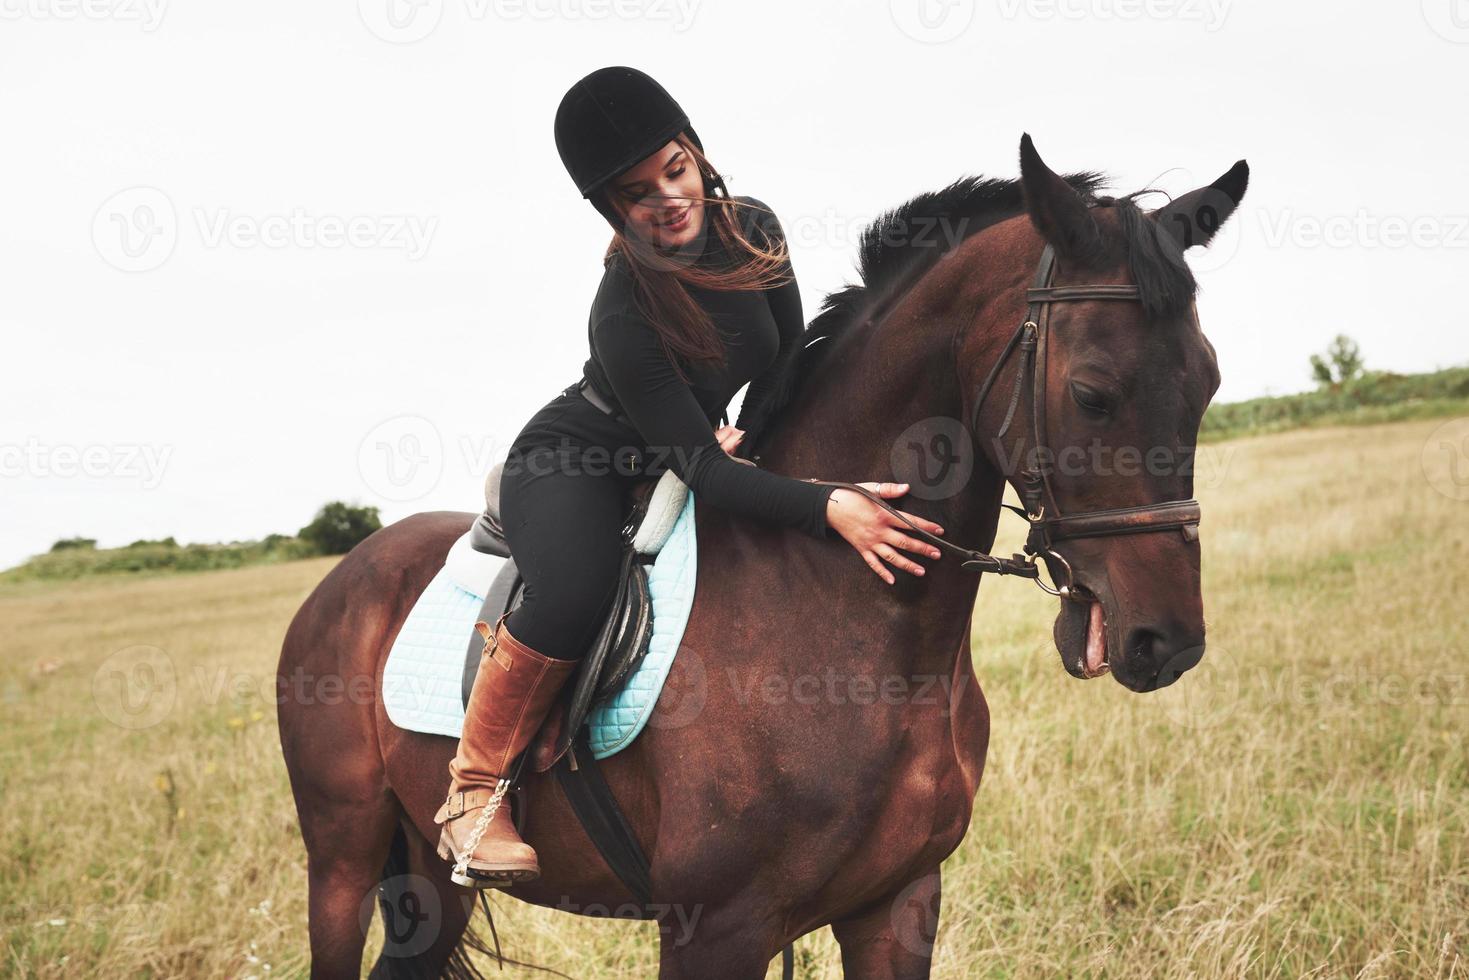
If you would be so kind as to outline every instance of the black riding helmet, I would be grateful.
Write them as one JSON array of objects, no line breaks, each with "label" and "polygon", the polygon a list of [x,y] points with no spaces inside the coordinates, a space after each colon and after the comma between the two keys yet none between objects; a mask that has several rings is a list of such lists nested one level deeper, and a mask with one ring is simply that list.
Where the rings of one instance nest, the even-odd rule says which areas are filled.
[{"label": "black riding helmet", "polygon": [[[683,130],[702,153],[703,145],[683,109],[659,83],[644,72],[626,66],[612,66],[596,70],[575,83],[563,97],[556,114],[554,128],[555,141],[562,161],[583,197],[588,198],[618,232],[622,227],[621,217],[596,192],[672,139]],[[729,196],[719,175],[705,175],[706,196]]]}]

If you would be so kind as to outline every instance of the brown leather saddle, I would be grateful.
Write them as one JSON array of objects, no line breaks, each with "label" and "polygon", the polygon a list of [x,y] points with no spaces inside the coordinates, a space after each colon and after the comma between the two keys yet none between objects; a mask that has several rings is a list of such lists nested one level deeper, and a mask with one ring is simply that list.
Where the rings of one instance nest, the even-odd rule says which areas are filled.
[{"label": "brown leather saddle", "polygon": [[[617,691],[646,655],[652,632],[652,606],[646,567],[656,556],[639,552],[633,541],[647,511],[658,477],[639,478],[627,494],[627,517],[622,529],[624,546],[615,596],[596,638],[530,747],[527,760],[536,772],[546,771],[567,752],[592,707]],[[462,679],[462,698],[466,707],[479,666],[486,638],[501,616],[519,606],[524,584],[504,536],[499,507],[503,462],[491,469],[486,480],[486,508],[472,526],[470,544],[474,550],[508,559],[489,587],[478,619],[486,627],[471,634],[466,651]]]}]

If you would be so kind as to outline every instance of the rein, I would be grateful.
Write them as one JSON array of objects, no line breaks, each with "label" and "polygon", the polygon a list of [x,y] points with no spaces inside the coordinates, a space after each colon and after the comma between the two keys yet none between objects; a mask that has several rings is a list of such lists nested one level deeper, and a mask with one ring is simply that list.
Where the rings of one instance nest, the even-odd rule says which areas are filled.
[{"label": "rein", "polygon": [[[804,481],[857,491],[909,525],[920,538],[964,556],[961,568],[1031,579],[1046,592],[1066,600],[1091,601],[1078,594],[1070,564],[1054,549],[1057,542],[1097,537],[1179,530],[1188,541],[1197,541],[1201,510],[1197,499],[1172,500],[1157,504],[1062,514],[1046,469],[1039,457],[1047,445],[1045,438],[1046,361],[1051,303],[1079,301],[1140,301],[1140,291],[1136,285],[1093,284],[1052,286],[1056,255],[1049,243],[1043,250],[1031,288],[1027,290],[1028,308],[1026,318],[1012,335],[979,390],[971,422],[971,432],[979,432],[979,415],[1006,362],[1019,351],[1013,390],[997,438],[1002,438],[1009,430],[1025,390],[1029,387],[1031,402],[1031,439],[1036,459],[1020,473],[1019,493],[1024,506],[1001,505],[1023,517],[1031,527],[1022,553],[1006,558],[956,545],[917,527],[882,498],[855,483],[812,479]],[[1040,558],[1053,570],[1058,566],[1065,571],[1052,587],[1039,577]]]}]

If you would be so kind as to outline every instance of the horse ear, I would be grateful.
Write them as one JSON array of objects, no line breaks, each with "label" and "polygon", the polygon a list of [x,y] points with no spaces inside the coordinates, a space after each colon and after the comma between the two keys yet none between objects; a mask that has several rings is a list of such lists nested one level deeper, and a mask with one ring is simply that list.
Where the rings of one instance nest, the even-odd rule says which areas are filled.
[{"label": "horse ear", "polygon": [[1066,181],[1048,167],[1037,152],[1029,135],[1023,134],[1020,143],[1021,182],[1026,209],[1035,228],[1061,255],[1086,262],[1101,249],[1101,235],[1082,196]]},{"label": "horse ear", "polygon": [[1187,193],[1152,213],[1151,217],[1173,240],[1181,250],[1196,246],[1207,246],[1231,214],[1236,210],[1246,191],[1250,170],[1246,161],[1240,160],[1227,172],[1210,185]]}]

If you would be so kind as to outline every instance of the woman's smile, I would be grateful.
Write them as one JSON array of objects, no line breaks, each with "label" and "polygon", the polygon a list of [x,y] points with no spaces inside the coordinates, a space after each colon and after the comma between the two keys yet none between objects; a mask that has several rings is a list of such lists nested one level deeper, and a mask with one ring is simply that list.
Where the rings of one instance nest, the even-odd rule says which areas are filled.
[{"label": "woman's smile", "polygon": [[616,189],[628,221],[661,248],[681,247],[697,237],[703,223],[705,186],[703,177],[693,160],[677,140],[670,140],[666,145],[626,172]]}]

